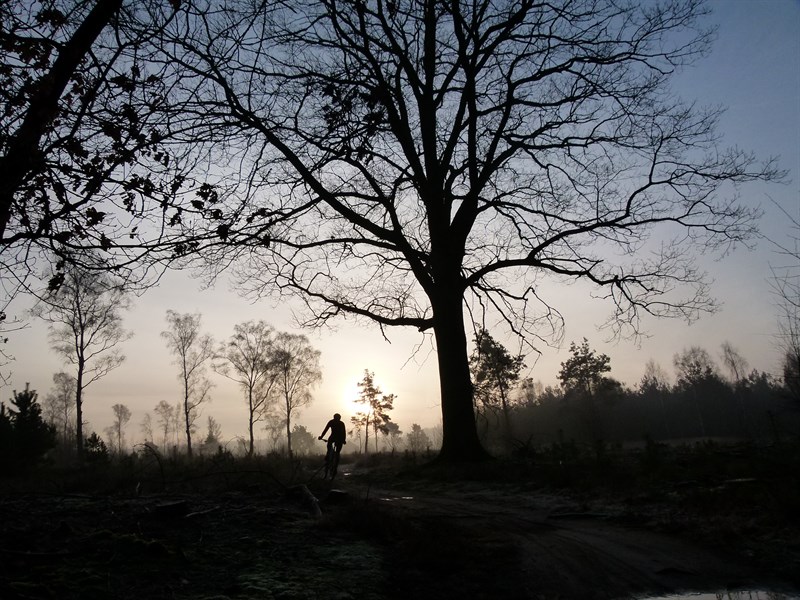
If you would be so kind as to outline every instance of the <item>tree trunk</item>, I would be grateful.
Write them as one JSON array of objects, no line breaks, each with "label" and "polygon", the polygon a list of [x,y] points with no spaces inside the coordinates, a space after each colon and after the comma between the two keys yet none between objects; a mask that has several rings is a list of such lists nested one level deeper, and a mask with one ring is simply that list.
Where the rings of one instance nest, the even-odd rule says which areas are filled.
[{"label": "tree trunk", "polygon": [[505,442],[508,450],[513,449],[513,437],[511,413],[506,391],[501,387],[501,407],[504,419],[505,437]]},{"label": "tree trunk", "polygon": [[466,334],[463,316],[463,300],[460,293],[447,290],[434,305],[433,329],[436,341],[440,383],[443,434],[442,445],[438,460],[444,462],[468,462],[488,459],[489,455],[482,446],[478,436],[473,404],[473,391],[469,369]]},{"label": "tree trunk", "polygon": [[253,395],[253,391],[251,386],[248,391],[249,395],[248,399],[249,403],[249,444],[248,457],[252,457],[254,453],[254,418]]},{"label": "tree trunk", "polygon": [[286,422],[287,444],[287,451],[290,461],[293,457],[291,441],[291,404],[288,398],[286,400]]},{"label": "tree trunk", "polygon": [[186,392],[184,400],[184,420],[187,445],[187,457],[192,458],[193,454],[191,437],[190,414],[188,384],[188,380],[186,383]]},{"label": "tree trunk", "polygon": [[364,451],[364,456],[368,455],[369,447],[369,430],[370,424],[369,413],[368,411],[365,419],[365,423],[364,430],[365,434]]},{"label": "tree trunk", "polygon": [[83,444],[82,411],[82,399],[83,377],[83,366],[82,361],[79,361],[78,368],[76,388],[76,430],[77,458],[78,464],[82,464],[84,459]]}]

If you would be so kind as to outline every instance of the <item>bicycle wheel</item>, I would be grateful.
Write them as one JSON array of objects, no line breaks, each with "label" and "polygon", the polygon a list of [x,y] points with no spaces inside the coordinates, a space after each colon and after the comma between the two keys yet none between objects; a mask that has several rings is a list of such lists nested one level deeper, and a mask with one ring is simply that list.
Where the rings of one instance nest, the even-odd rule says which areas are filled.
[{"label": "bicycle wheel", "polygon": [[331,470],[331,480],[336,476],[338,470],[339,458],[339,452],[333,451]]},{"label": "bicycle wheel", "polygon": [[335,468],[333,464],[335,453],[331,447],[328,447],[325,458],[324,474],[323,479],[327,479],[330,474],[332,479],[335,474]]}]

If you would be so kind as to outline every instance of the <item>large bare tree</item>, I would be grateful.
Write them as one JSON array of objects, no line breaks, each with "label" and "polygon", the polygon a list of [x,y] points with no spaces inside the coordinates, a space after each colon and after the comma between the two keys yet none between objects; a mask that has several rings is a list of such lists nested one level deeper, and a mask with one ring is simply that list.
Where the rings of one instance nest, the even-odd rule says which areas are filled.
[{"label": "large bare tree", "polygon": [[677,98],[671,91],[671,76],[708,52],[714,32],[703,24],[707,13],[702,0],[668,0],[654,4],[613,0],[474,0],[334,0],[263,3],[230,0],[206,5],[187,3],[165,31],[159,68],[172,68],[169,100],[195,134],[193,150],[213,163],[206,188],[180,220],[194,238],[179,248],[182,253],[200,249],[214,271],[235,263],[249,292],[295,292],[309,307],[308,324],[321,324],[340,315],[363,317],[383,327],[408,326],[432,333],[437,348],[443,425],[442,460],[469,460],[485,456],[476,431],[469,369],[466,321],[480,328],[490,312],[527,339],[560,340],[562,318],[544,283],[582,279],[610,302],[609,325],[618,333],[638,333],[643,315],[690,317],[714,306],[692,251],[726,249],[752,235],[756,211],[739,204],[728,184],[779,177],[772,163],[759,164],[747,153],[719,148],[716,127],[720,111]]},{"label": "large bare tree", "polygon": [[172,310],[167,310],[166,317],[168,328],[161,333],[174,357],[179,370],[178,377],[181,383],[182,393],[181,403],[179,404],[181,417],[180,421],[184,428],[187,447],[187,453],[190,458],[193,454],[192,441],[192,434],[196,429],[195,423],[200,414],[201,405],[210,400],[211,383],[206,376],[206,368],[215,355],[213,338],[209,335],[201,333],[201,314],[180,314]]},{"label": "large bare tree", "polygon": [[122,313],[131,305],[126,291],[118,282],[109,276],[71,266],[59,280],[61,285],[50,290],[32,310],[33,314],[49,322],[49,338],[52,349],[75,368],[76,445],[79,461],[83,456],[83,413],[84,393],[87,387],[121,365],[125,358],[118,347],[133,334],[122,327]]}]

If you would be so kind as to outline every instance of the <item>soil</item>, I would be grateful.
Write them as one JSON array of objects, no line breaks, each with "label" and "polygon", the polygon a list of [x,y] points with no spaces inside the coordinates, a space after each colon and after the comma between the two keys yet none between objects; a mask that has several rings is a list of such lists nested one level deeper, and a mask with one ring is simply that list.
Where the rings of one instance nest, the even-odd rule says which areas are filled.
[{"label": "soil", "polygon": [[800,546],[794,528],[755,529],[740,521],[735,529],[709,524],[712,519],[675,514],[675,498],[620,498],[533,489],[511,484],[375,477],[355,472],[345,473],[332,484],[311,476],[304,484],[285,488],[257,475],[236,489],[178,493],[133,491],[127,494],[101,495],[7,491],[0,497],[0,598],[7,599],[335,599],[429,598],[616,599],[662,595],[685,590],[768,589],[800,598]]}]

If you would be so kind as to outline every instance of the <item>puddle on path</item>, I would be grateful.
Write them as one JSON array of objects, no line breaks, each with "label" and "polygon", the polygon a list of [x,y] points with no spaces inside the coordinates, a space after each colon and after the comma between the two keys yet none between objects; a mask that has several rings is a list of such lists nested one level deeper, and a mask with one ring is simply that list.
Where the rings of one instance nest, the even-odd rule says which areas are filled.
[{"label": "puddle on path", "polygon": [[751,590],[729,591],[703,592],[677,594],[640,598],[637,600],[800,600],[800,594]]}]

